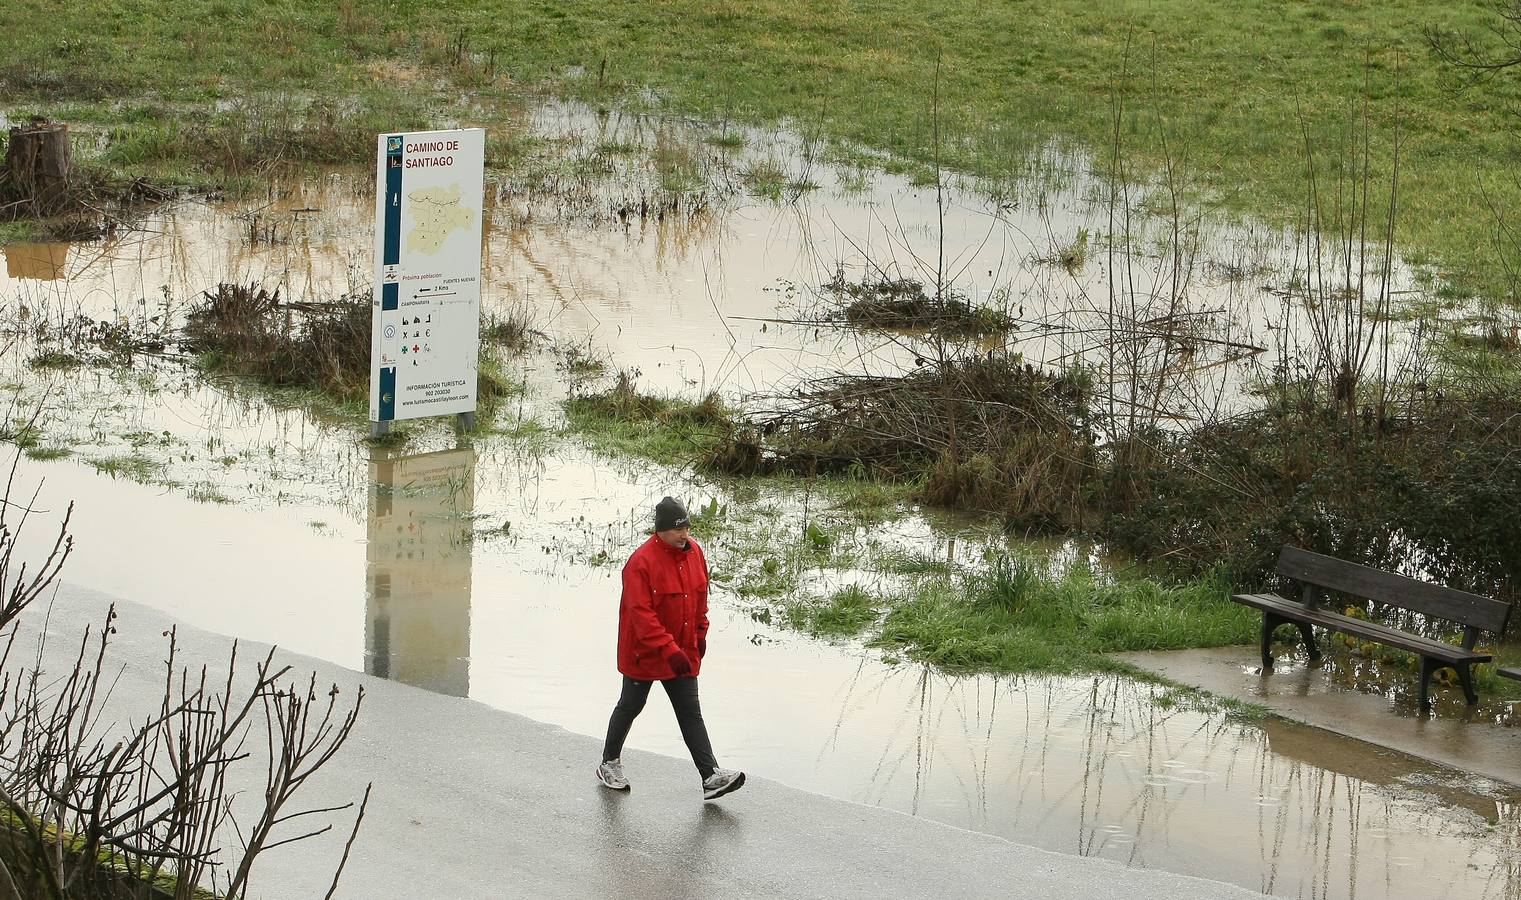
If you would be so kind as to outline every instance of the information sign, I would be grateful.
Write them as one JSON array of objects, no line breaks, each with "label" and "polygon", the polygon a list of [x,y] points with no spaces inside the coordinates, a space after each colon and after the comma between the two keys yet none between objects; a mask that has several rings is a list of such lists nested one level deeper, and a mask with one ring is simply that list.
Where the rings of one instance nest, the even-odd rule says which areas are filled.
[{"label": "information sign", "polygon": [[474,413],[476,402],[481,285],[480,277],[483,201],[484,131],[477,129],[380,135],[378,140],[374,294],[372,324],[370,419],[380,430],[389,422],[436,415]]}]

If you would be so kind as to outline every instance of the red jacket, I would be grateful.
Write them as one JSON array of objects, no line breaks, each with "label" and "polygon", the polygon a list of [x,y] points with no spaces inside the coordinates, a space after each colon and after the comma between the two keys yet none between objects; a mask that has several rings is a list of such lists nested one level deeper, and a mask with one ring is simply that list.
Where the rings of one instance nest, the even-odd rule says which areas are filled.
[{"label": "red jacket", "polygon": [[623,584],[619,618],[618,671],[635,680],[667,680],[676,677],[667,659],[679,648],[691,662],[693,678],[698,675],[701,663],[699,649],[708,631],[708,568],[701,547],[692,539],[684,550],[671,547],[654,534],[632,554],[622,571]]}]

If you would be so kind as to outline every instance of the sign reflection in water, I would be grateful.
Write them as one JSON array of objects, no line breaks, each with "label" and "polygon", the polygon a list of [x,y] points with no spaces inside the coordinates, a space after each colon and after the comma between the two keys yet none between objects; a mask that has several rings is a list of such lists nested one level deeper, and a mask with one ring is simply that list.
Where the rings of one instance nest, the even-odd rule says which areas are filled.
[{"label": "sign reflection in water", "polygon": [[0,246],[0,254],[5,257],[7,278],[18,281],[25,279],[40,281],[53,281],[63,278],[67,272],[67,258],[70,245],[63,243],[17,244]]},{"label": "sign reflection in water", "polygon": [[471,602],[471,525],[475,488],[475,450],[467,448],[407,456],[389,456],[378,450],[370,462],[366,575],[365,672],[445,694],[463,697],[469,694],[470,610]]}]

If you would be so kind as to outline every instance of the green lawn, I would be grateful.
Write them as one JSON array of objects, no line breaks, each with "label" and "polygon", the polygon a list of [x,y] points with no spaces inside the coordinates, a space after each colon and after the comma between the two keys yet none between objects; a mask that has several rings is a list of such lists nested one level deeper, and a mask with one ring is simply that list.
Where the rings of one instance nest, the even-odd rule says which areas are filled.
[{"label": "green lawn", "polygon": [[[938,70],[943,159],[950,166],[997,180],[1024,172],[1027,151],[1054,137],[1104,153],[1111,142],[1116,91],[1125,93],[1122,131],[1132,163],[1156,168],[1165,136],[1185,180],[1235,208],[1292,222],[1303,204],[1304,122],[1318,146],[1344,145],[1366,99],[1373,174],[1388,177],[1395,120],[1402,122],[1400,237],[1406,246],[1444,264],[1448,277],[1499,295],[1509,287],[1493,248],[1495,227],[1488,205],[1512,209],[1521,199],[1513,125],[1521,83],[1506,75],[1463,93],[1423,37],[1430,28],[1481,33],[1493,15],[1478,2],[1282,0],[1153,0],[1149,2],[918,0],[883,2],[640,0],[575,3],[439,0],[406,3],[215,0],[8,0],[0,11],[0,82],[15,111],[56,110],[124,125],[119,162],[193,153],[203,165],[234,154],[203,139],[211,124],[225,146],[246,139],[239,152],[327,160],[366,157],[372,131],[428,123],[463,90],[490,97],[537,85],[602,104],[641,98],[667,109],[755,122],[793,121],[833,139],[884,150],[921,165],[935,157],[932,96]],[[180,106],[250,98],[257,104],[188,118]]]}]

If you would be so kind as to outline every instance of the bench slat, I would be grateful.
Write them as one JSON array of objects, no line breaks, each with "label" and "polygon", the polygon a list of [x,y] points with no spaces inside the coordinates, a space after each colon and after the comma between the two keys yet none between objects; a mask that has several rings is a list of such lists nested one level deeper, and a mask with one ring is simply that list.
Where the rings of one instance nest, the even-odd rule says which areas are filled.
[{"label": "bench slat", "polygon": [[1496,673],[1500,676],[1516,680],[1521,680],[1521,669],[1513,668],[1501,667],[1496,669]]},{"label": "bench slat", "polygon": [[1343,633],[1370,639],[1417,654],[1454,663],[1465,662],[1472,663],[1489,661],[1493,655],[1466,650],[1462,647],[1418,636],[1376,623],[1343,615],[1322,607],[1310,607],[1274,594],[1234,595],[1232,601],[1278,614],[1287,619],[1306,622]]},{"label": "bench slat", "polygon": [[1301,582],[1319,585],[1338,592],[1386,603],[1496,633],[1503,633],[1511,609],[1508,603],[1348,562],[1285,544],[1282,549],[1276,570],[1280,574]]}]

